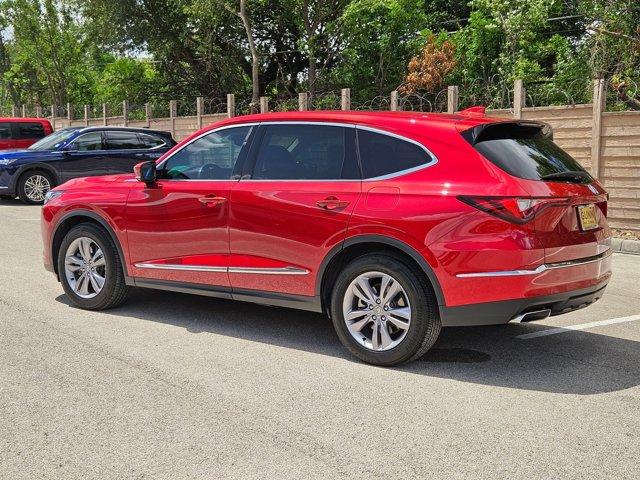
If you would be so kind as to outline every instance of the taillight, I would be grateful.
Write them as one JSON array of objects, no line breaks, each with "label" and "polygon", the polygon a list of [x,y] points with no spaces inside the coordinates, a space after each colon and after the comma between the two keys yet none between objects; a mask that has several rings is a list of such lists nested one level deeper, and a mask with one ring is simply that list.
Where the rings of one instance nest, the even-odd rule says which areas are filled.
[{"label": "taillight", "polygon": [[569,198],[555,197],[500,197],[478,196],[458,196],[458,199],[471,206],[494,216],[513,223],[522,224],[529,222],[541,211],[549,207],[556,206],[567,206],[570,202]]}]

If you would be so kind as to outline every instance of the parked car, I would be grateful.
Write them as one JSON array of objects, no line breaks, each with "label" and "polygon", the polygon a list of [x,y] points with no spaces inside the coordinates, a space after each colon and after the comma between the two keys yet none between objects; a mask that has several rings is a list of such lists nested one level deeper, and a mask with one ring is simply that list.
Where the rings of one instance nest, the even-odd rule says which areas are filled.
[{"label": "parked car", "polygon": [[24,202],[30,204],[42,203],[47,192],[53,187],[75,178],[81,177],[131,172],[134,165],[142,161],[156,159],[176,144],[170,133],[142,128],[108,127],[70,127],[58,131],[42,139],[25,149],[7,152],[0,152],[0,195],[13,197],[17,195]]},{"label": "parked car", "polygon": [[455,115],[390,112],[297,112],[254,115],[229,119],[197,132],[156,162],[140,163],[133,174],[79,179],[50,191],[42,211],[45,267],[57,275],[70,301],[80,308],[100,310],[122,304],[131,286],[190,293],[323,312],[329,316],[342,343],[361,360],[380,365],[394,365],[420,357],[435,343],[442,326],[484,325],[536,320],[584,307],[600,298],[611,275],[610,229],[607,225],[607,195],[601,184],[552,141],[551,131],[544,123],[488,118],[473,112]]},{"label": "parked car", "polygon": [[0,118],[0,150],[15,149],[24,148],[28,147],[37,141],[53,132],[52,126],[48,120],[40,118],[28,118],[15,117],[11,118]]}]

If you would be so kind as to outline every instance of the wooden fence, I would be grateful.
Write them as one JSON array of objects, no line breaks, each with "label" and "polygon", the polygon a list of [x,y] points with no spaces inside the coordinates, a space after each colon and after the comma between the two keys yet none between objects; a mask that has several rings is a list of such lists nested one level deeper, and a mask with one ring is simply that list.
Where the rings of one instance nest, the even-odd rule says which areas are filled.
[{"label": "wooden fence", "polygon": [[[593,102],[588,104],[536,107],[524,107],[526,95],[521,81],[516,81],[514,87],[514,103],[512,109],[488,110],[487,115],[491,116],[537,120],[549,123],[553,128],[555,141],[582,164],[591,174],[602,182],[610,194],[609,220],[612,227],[640,230],[640,111],[604,112],[605,92],[604,80],[594,80]],[[227,96],[226,113],[204,114],[202,98],[197,99],[196,116],[177,116],[176,101],[169,102],[169,117],[151,118],[149,105],[145,109],[145,120],[133,120],[128,117],[128,103],[123,101],[122,110],[123,114],[119,116],[108,116],[104,105],[101,118],[90,117],[88,107],[84,107],[84,119],[74,119],[72,106],[68,105],[64,117],[55,116],[49,117],[55,129],[73,126],[119,125],[154,128],[171,132],[176,140],[180,140],[203,126],[236,115],[235,98],[231,94]],[[451,113],[458,110],[458,87],[448,87],[447,110]],[[349,88],[341,91],[340,106],[344,111],[351,108]],[[391,111],[403,108],[397,92],[392,92],[388,104]],[[306,110],[309,104],[307,94],[301,93],[298,99],[299,110]],[[259,106],[262,113],[269,111],[269,98],[261,97]]]}]

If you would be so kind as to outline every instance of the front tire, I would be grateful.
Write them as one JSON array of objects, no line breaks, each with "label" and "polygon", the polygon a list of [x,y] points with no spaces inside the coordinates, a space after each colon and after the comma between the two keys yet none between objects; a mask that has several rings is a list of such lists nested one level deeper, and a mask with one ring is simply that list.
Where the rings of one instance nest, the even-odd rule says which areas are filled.
[{"label": "front tire", "polygon": [[433,346],[439,335],[441,326],[436,299],[432,289],[424,275],[417,267],[407,263],[401,257],[385,254],[368,254],[355,259],[343,269],[333,289],[331,303],[332,320],[338,336],[345,347],[357,357],[368,363],[383,366],[393,366],[414,360],[422,356]]},{"label": "front tire", "polygon": [[23,203],[35,205],[36,204],[43,204],[45,196],[54,186],[54,182],[52,176],[46,172],[38,170],[25,172],[20,178],[18,184],[18,194],[20,199]]},{"label": "front tire", "polygon": [[128,291],[120,257],[114,241],[106,231],[97,225],[89,223],[83,223],[72,228],[63,239],[58,254],[58,273],[64,290],[72,304],[82,309],[97,310],[112,308],[119,305],[125,301]]}]

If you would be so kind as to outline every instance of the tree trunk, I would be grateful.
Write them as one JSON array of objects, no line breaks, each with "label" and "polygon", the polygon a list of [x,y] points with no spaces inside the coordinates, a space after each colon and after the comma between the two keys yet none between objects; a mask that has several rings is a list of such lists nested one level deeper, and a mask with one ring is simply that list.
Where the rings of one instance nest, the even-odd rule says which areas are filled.
[{"label": "tree trunk", "polygon": [[259,86],[259,58],[252,33],[251,26],[246,10],[246,0],[240,0],[240,7],[238,15],[241,19],[245,29],[251,57],[252,67],[252,95],[251,108],[252,112],[256,112],[258,108],[259,104],[260,91]]}]

